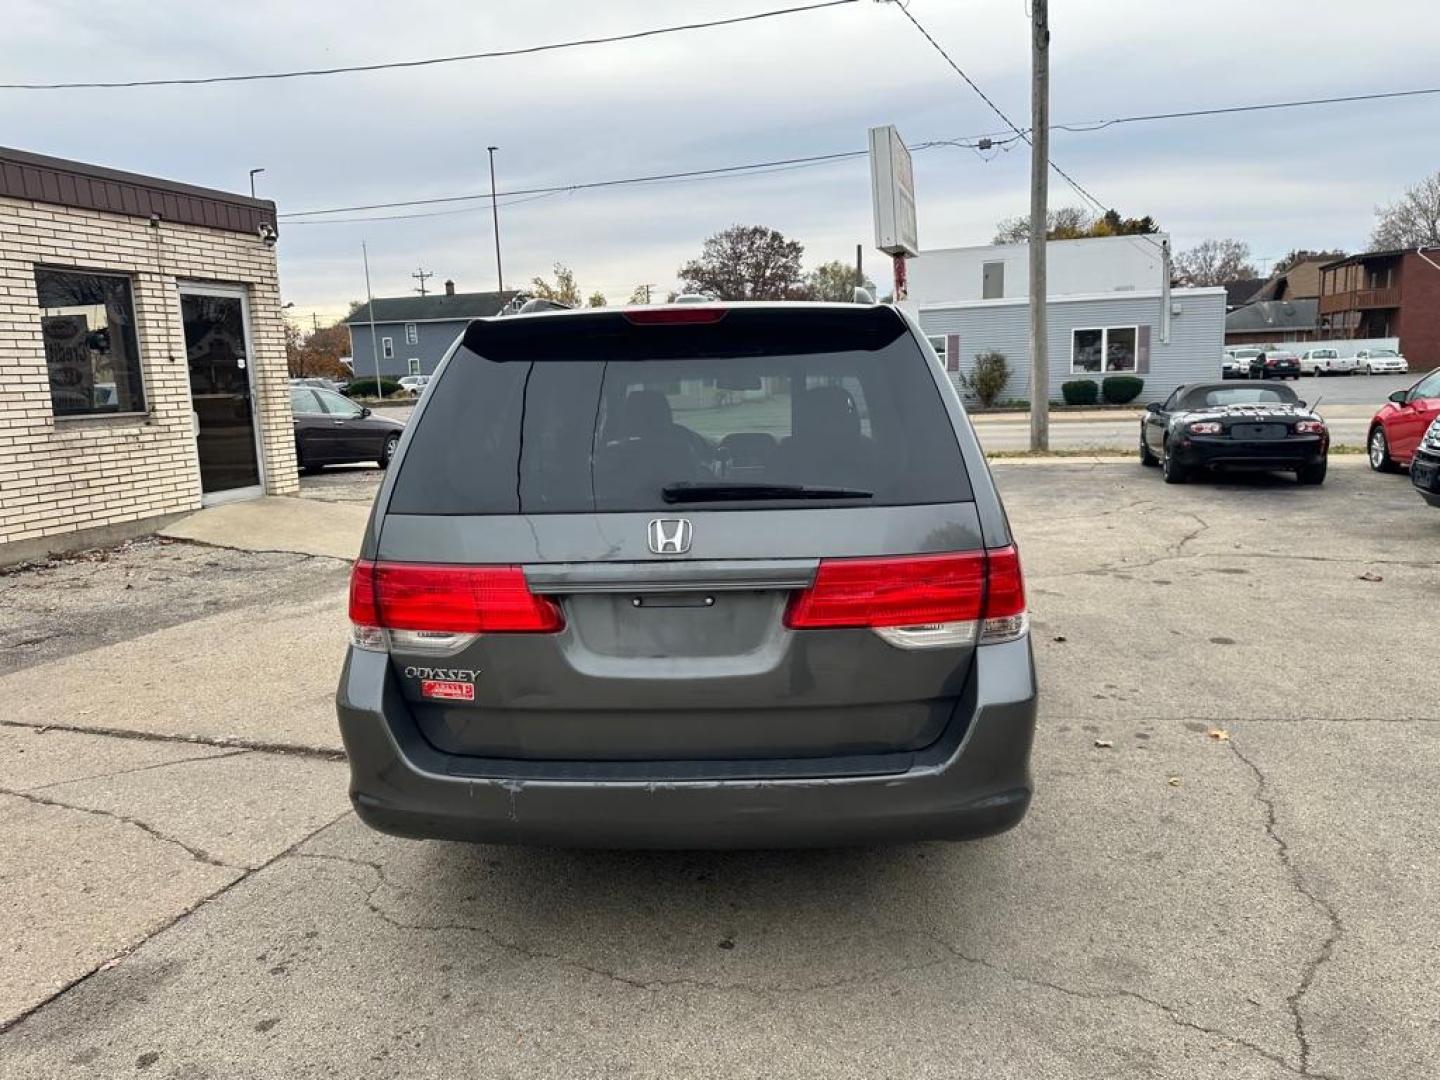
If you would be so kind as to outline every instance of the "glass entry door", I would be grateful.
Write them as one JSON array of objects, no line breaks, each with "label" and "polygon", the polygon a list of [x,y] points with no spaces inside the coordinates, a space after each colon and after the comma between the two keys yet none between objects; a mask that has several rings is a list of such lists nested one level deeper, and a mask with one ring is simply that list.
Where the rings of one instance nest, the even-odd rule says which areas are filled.
[{"label": "glass entry door", "polygon": [[187,353],[202,491],[206,502],[261,493],[261,479],[253,398],[247,311],[243,290],[181,287],[180,299]]}]

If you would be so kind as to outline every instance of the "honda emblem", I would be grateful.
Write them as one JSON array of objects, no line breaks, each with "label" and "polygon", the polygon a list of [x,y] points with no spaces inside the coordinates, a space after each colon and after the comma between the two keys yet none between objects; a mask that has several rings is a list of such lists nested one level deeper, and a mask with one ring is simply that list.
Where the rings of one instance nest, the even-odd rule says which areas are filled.
[{"label": "honda emblem", "polygon": [[686,519],[671,519],[657,518],[650,522],[648,528],[648,545],[651,552],[658,555],[685,554],[690,550],[693,530],[691,522]]}]

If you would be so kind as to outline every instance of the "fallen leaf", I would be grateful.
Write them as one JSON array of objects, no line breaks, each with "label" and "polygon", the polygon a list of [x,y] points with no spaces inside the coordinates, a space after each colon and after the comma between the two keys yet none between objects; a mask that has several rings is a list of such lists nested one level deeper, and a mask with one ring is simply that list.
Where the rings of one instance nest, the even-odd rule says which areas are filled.
[{"label": "fallen leaf", "polygon": [[1208,731],[1208,736],[1212,739],[1218,741],[1229,741],[1230,736],[1227,730],[1220,728],[1213,728]]},{"label": "fallen leaf", "polygon": [[1067,637],[1063,635],[1055,635],[1052,640],[1056,642],[1063,643],[1067,641]]},{"label": "fallen leaf", "polygon": [[1172,776],[1168,778],[1167,783],[1171,786],[1181,786],[1181,776]]},{"label": "fallen leaf", "polygon": [[1368,571],[1358,575],[1358,579],[1369,582],[1380,582],[1384,580],[1382,576],[1371,571]]},{"label": "fallen leaf", "polygon": [[1113,747],[1113,741],[1098,738],[1094,740],[1094,746],[1098,748],[1109,748]]}]

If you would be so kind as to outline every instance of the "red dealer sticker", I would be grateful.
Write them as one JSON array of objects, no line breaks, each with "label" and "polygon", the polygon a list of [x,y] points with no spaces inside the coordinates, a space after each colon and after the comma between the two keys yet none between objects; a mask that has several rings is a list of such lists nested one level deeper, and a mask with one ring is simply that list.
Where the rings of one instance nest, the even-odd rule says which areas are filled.
[{"label": "red dealer sticker", "polygon": [[431,680],[422,680],[420,686],[422,697],[436,699],[473,701],[475,688],[471,683],[455,681]]}]

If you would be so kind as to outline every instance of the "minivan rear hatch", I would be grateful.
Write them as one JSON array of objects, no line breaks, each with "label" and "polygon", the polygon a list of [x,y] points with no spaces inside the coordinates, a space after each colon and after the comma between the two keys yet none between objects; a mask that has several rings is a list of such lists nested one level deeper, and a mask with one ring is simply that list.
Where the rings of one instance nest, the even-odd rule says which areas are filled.
[{"label": "minivan rear hatch", "polygon": [[[439,751],[478,758],[577,761],[794,759],[904,752],[931,744],[953,719],[973,654],[992,573],[936,363],[899,315],[887,307],[743,304],[523,316],[474,322],[422,398],[383,508],[369,593],[393,604],[389,646],[398,683],[424,737]],[[485,605],[521,611],[520,622],[486,622]],[[434,612],[473,611],[441,627]]]}]

